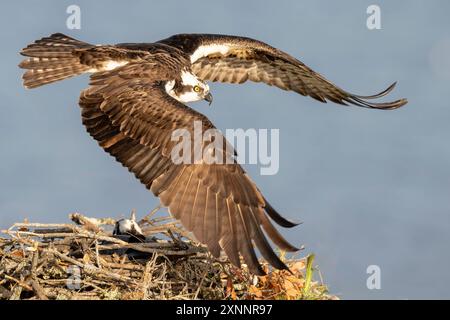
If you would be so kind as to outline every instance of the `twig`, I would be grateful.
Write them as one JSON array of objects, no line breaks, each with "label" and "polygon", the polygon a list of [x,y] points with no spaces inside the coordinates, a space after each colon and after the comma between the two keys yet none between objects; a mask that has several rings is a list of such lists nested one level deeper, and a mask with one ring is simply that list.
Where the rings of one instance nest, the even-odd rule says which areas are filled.
[{"label": "twig", "polygon": [[[15,223],[8,229],[11,230],[15,228],[67,228],[71,229],[76,227],[70,224],[58,224],[50,223],[46,224],[40,223]],[[5,233],[4,231],[1,232]]]},{"label": "twig", "polygon": [[8,275],[4,275],[5,278],[15,282],[16,283],[21,287],[27,290],[27,291],[31,291],[34,289],[27,284],[15,278]]},{"label": "twig", "polygon": [[47,249],[48,253],[54,254],[54,255],[63,260],[77,266],[81,268],[86,272],[90,274],[100,274],[108,277],[115,280],[130,283],[134,283],[134,280],[128,277],[122,276],[115,273],[100,269],[97,267],[79,262],[79,261],[69,257],[55,250],[51,249]]},{"label": "twig", "polygon": [[99,254],[98,241],[96,238],[95,243],[95,249],[96,261],[98,268],[102,268],[100,261]]},{"label": "twig", "polygon": [[147,222],[151,223],[150,218],[156,214],[161,208],[161,207],[159,204],[157,207],[153,209],[150,213],[143,217],[138,223],[140,226],[146,222]]},{"label": "twig", "polygon": [[39,299],[42,300],[48,300],[48,298],[44,291],[44,290],[40,285],[36,279],[34,279],[30,281],[32,288],[36,294]]},{"label": "twig", "polygon": [[69,217],[72,221],[81,226],[88,231],[100,232],[103,230],[99,227],[100,223],[97,219],[91,218],[86,217],[81,214],[77,213],[74,213],[69,215]]}]

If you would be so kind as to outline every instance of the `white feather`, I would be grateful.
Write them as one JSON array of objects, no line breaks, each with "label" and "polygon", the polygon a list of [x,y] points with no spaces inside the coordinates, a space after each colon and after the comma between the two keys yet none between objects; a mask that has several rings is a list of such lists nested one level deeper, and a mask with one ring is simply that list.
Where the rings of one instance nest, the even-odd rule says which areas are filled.
[{"label": "white feather", "polygon": [[177,100],[183,103],[193,102],[202,100],[203,98],[197,93],[193,91],[187,91],[176,97]]},{"label": "white feather", "polygon": [[129,62],[127,61],[119,61],[109,60],[104,67],[104,71],[109,71],[127,64]]},{"label": "white feather", "polygon": [[119,61],[109,60],[111,61],[107,61],[101,68],[92,68],[88,70],[88,72],[93,73],[103,71],[109,71],[114,69],[125,65],[128,64],[128,61]]},{"label": "white feather", "polygon": [[199,85],[200,81],[199,80],[195,75],[190,72],[183,70],[181,73],[182,84],[185,85],[190,85],[192,86]]},{"label": "white feather", "polygon": [[135,221],[127,219],[123,219],[118,222],[118,226],[120,234],[125,234],[130,233],[134,226],[134,230],[139,234],[143,234],[142,231],[142,230],[138,224]]},{"label": "white feather", "polygon": [[177,100],[178,100],[178,98],[175,93],[173,89],[175,84],[175,80],[170,80],[172,81],[167,81],[165,85],[165,89],[166,93]]},{"label": "white feather", "polygon": [[227,54],[230,48],[230,46],[229,45],[221,44],[210,44],[208,45],[202,45],[197,48],[191,56],[190,58],[191,62],[192,63],[196,62],[200,58],[208,56],[208,55],[220,53],[220,54],[225,55]]}]

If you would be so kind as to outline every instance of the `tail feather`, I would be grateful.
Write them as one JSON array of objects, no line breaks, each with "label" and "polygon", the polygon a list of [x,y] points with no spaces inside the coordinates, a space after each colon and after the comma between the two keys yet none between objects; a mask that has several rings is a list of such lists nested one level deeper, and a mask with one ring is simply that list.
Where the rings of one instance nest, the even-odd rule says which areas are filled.
[{"label": "tail feather", "polygon": [[24,48],[21,53],[24,56],[28,57],[19,64],[19,68],[27,69],[23,76],[24,86],[27,88],[33,88],[81,74],[88,71],[90,67],[81,63],[79,57],[73,53],[78,49],[88,48],[93,46],[89,44],[64,35],[59,32],[48,37],[38,40]]},{"label": "tail feather", "polygon": [[37,69],[42,68],[42,67],[44,63],[47,68],[54,68],[61,67],[62,64],[65,65],[69,63],[73,62],[74,58],[72,57],[67,58],[53,57],[47,57],[43,58],[33,57],[34,58],[29,58],[22,61],[18,66],[24,69]]}]

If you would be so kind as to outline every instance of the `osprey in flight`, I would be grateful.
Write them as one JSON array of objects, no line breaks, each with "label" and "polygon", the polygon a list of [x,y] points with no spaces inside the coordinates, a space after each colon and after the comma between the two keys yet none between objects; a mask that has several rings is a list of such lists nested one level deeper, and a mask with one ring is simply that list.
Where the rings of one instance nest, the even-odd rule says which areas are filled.
[{"label": "osprey in flight", "polygon": [[399,108],[407,103],[406,98],[388,103],[371,101],[389,94],[395,83],[379,94],[364,96],[352,94],[336,86],[295,58],[262,42],[244,37],[203,34],[179,34],[154,43],[127,43],[112,45],[92,45],[58,33],[36,41],[23,49],[21,54],[27,57],[19,66],[28,70],[23,74],[24,87],[33,88],[84,73],[91,73],[89,87],[81,92],[79,103],[83,122],[88,132],[102,148],[128,169],[169,208],[170,213],[217,257],[223,250],[234,265],[241,266],[239,253],[253,274],[264,275],[255,253],[254,245],[270,264],[279,269],[288,269],[271,248],[266,235],[280,248],[287,251],[299,250],[286,241],[274,227],[271,220],[284,227],[292,227],[296,224],[282,217],[267,201],[254,183],[238,163],[214,164],[209,163],[175,164],[171,159],[171,150],[175,143],[170,136],[175,129],[185,129],[192,133],[194,121],[201,121],[204,131],[215,126],[202,114],[186,106],[187,102],[206,100],[211,103],[212,97],[207,81],[214,81],[240,84],[248,80],[265,83],[325,102],[330,101],[343,105],[351,104],[361,107],[386,110]]}]

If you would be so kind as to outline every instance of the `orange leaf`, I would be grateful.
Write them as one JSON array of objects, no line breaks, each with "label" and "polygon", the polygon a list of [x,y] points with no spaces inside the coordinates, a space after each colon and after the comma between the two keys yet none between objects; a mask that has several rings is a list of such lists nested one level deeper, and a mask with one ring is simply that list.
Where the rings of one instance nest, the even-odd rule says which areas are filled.
[{"label": "orange leaf", "polygon": [[295,272],[299,272],[305,269],[305,262],[303,261],[298,261],[296,262],[290,266],[291,271]]},{"label": "orange leaf", "polygon": [[256,287],[254,286],[250,286],[249,289],[249,293],[250,293],[257,297],[257,298],[261,298],[263,295],[262,291]]},{"label": "orange leaf", "polygon": [[291,297],[296,298],[299,294],[300,291],[295,289],[290,289],[286,291],[286,294]]},{"label": "orange leaf", "polygon": [[11,255],[15,257],[22,258],[24,257],[23,251],[21,250],[16,250],[12,252],[11,251]]}]

